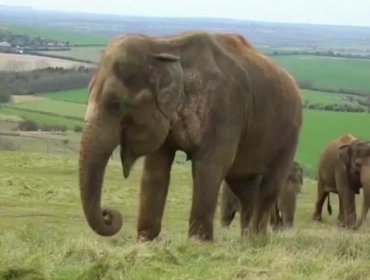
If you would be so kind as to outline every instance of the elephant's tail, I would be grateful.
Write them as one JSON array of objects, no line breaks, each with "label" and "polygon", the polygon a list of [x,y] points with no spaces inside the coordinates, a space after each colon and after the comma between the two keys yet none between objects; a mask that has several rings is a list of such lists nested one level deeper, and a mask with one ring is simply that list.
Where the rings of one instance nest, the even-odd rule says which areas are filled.
[{"label": "elephant's tail", "polygon": [[332,208],[330,202],[330,193],[328,193],[327,198],[327,210],[330,216],[331,214],[332,216]]}]

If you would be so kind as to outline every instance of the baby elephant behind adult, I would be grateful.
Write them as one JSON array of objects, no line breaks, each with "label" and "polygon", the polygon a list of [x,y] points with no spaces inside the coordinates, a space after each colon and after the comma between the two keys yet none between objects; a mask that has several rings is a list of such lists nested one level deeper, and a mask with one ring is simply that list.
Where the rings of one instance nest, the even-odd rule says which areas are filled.
[{"label": "baby elephant behind adult", "polygon": [[[303,184],[303,169],[295,160],[291,167],[289,175],[284,186],[280,192],[277,203],[271,213],[270,220],[271,225],[275,228],[279,226],[288,227],[293,227],[296,206],[297,195],[300,191]],[[238,199],[228,186],[227,183],[224,183],[222,192],[221,211],[221,222],[224,227],[226,227],[230,225],[237,211],[239,211],[239,203]],[[253,188],[259,187],[258,186],[263,177],[256,179]]]}]

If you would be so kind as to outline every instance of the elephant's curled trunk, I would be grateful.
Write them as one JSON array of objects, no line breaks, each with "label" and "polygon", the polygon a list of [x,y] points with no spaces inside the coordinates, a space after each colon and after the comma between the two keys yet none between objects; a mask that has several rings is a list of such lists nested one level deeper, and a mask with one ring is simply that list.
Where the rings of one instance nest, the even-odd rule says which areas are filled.
[{"label": "elephant's curled trunk", "polygon": [[108,148],[104,145],[97,138],[88,136],[87,128],[82,135],[80,156],[79,165],[79,176],[80,194],[84,213],[89,226],[98,234],[104,236],[110,236],[115,234],[122,228],[122,216],[117,210],[108,208],[101,208],[101,192],[103,184],[105,169],[111,154],[114,148],[114,145]]}]

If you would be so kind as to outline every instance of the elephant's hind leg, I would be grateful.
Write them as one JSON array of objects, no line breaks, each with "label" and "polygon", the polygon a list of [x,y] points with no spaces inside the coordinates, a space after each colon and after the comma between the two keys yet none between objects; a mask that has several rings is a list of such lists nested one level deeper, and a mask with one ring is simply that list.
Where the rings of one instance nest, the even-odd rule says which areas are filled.
[{"label": "elephant's hind leg", "polygon": [[338,223],[338,224],[340,227],[344,227],[345,223],[344,225],[344,219],[343,204],[342,199],[338,194],[339,202],[339,211],[337,219]]},{"label": "elephant's hind leg", "polygon": [[230,188],[230,187],[226,181],[225,180],[222,187],[221,206],[221,225],[224,227],[228,227],[234,219],[235,215],[239,208],[239,201],[238,197],[234,194]]},{"label": "elephant's hind leg", "polygon": [[227,179],[228,184],[238,199],[240,207],[240,221],[241,233],[242,235],[247,232],[248,226],[253,212],[253,208],[255,197],[256,191],[261,181],[261,176],[256,177],[240,179]]},{"label": "elephant's hind leg", "polygon": [[272,164],[269,170],[263,176],[261,184],[257,190],[256,199],[255,205],[252,218],[252,226],[251,230],[255,233],[265,233],[267,229],[267,224],[270,216],[270,212],[272,207],[277,201],[280,190],[281,190],[286,182],[293,159],[295,150],[290,146],[286,146],[290,148],[281,153],[280,157],[276,158]]}]

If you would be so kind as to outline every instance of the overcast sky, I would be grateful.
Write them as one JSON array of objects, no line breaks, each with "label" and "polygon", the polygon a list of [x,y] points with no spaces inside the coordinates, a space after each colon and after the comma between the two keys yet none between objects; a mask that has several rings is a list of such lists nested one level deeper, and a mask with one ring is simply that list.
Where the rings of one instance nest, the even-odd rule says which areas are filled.
[{"label": "overcast sky", "polygon": [[0,0],[0,5],[14,5],[53,10],[76,11],[133,15],[156,16],[216,17],[246,19],[264,21],[287,22],[297,22],[331,24],[348,25],[370,26],[370,0]]}]

